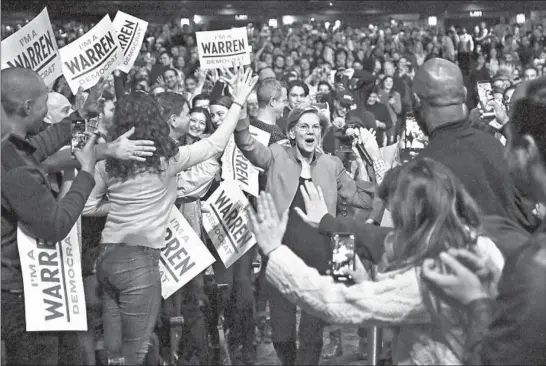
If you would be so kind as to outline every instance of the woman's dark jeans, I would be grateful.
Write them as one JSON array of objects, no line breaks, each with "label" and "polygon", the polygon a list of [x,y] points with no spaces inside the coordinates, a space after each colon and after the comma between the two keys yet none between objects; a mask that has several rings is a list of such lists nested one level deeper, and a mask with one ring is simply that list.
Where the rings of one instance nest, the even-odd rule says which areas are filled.
[{"label": "woman's dark jeans", "polygon": [[140,246],[133,246],[125,244],[102,244],[97,261],[97,275],[102,291],[103,324],[104,332],[104,345],[110,357],[125,356],[125,363],[129,365],[142,365],[147,353],[150,339],[157,320],[161,303],[161,282],[159,270],[160,249],[156,249]]}]

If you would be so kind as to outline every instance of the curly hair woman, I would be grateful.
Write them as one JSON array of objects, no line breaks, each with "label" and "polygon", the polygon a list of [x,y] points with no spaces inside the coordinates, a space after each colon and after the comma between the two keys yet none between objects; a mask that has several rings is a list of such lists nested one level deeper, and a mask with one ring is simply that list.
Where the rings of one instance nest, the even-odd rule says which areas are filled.
[{"label": "curly hair woman", "polygon": [[[303,310],[321,318],[331,324],[367,326],[377,325],[397,328],[393,342],[393,362],[400,365],[421,364],[461,364],[466,337],[463,331],[466,325],[464,314],[459,308],[447,302],[421,278],[422,262],[428,258],[436,259],[440,253],[451,248],[470,248],[481,254],[500,270],[504,267],[504,258],[493,242],[481,234],[481,222],[476,204],[453,173],[441,164],[426,158],[412,161],[388,172],[379,190],[380,197],[386,200],[393,219],[394,229],[385,241],[385,272],[378,274],[376,282],[370,281],[361,262],[357,259],[356,270],[347,272],[353,277],[355,284],[349,287],[344,283],[337,283],[329,276],[321,276],[316,270],[309,267],[286,246],[281,245],[287,214],[280,219],[270,197],[260,197],[260,223],[256,221],[255,213],[249,212],[250,218],[260,249],[269,255],[269,259],[266,275],[271,284],[293,303],[301,306]],[[308,193],[322,195],[313,186],[307,185]]]},{"label": "curly hair woman", "polygon": [[[122,163],[110,159],[97,164],[95,171],[96,184],[86,204],[83,214],[92,216],[107,215],[105,227],[102,233],[100,252],[96,263],[97,275],[102,291],[103,320],[105,335],[105,347],[112,357],[124,356],[126,364],[141,365],[148,350],[148,343],[157,318],[161,302],[161,282],[159,270],[160,251],[165,245],[164,238],[170,213],[177,196],[177,176],[181,171],[204,161],[223,151],[237,123],[241,108],[258,79],[251,77],[250,70],[244,73],[239,70],[234,94],[237,102],[232,105],[223,123],[214,134],[191,145],[179,147],[169,136],[170,128],[153,97],[144,93],[133,93],[122,98],[117,104],[111,134],[115,138],[134,127],[135,132],[132,138],[143,138],[154,141],[156,148],[155,154],[144,162],[132,162]],[[187,109],[168,117],[187,127]]]}]

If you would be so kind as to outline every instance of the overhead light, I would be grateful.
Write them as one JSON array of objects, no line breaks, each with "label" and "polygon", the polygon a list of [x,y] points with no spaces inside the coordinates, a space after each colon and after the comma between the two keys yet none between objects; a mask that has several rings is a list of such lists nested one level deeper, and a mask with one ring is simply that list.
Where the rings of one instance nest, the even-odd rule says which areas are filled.
[{"label": "overhead light", "polygon": [[312,16],[310,20],[312,21],[310,22],[312,22],[316,21],[315,20],[314,16],[313,18]]},{"label": "overhead light", "polygon": [[329,6],[333,6],[333,3],[331,2],[330,1]]},{"label": "overhead light", "polygon": [[521,13],[516,15],[516,21],[518,24],[522,24],[525,23],[526,19],[525,14]]},{"label": "overhead light", "polygon": [[188,18],[182,18],[181,21],[181,26],[188,25],[189,27],[190,23],[190,19]]},{"label": "overhead light", "polygon": [[203,19],[200,15],[194,15],[193,20],[195,24],[199,24],[202,23]]},{"label": "overhead light", "polygon": [[275,28],[278,27],[278,23],[277,19],[273,18],[271,19],[269,19],[268,25],[271,27]]},{"label": "overhead light", "polygon": [[293,24],[296,20],[294,16],[286,15],[282,17],[282,23],[286,25],[290,25]]},{"label": "overhead light", "polygon": [[483,14],[482,11],[471,11],[470,13],[470,17],[482,17]]},{"label": "overhead light", "polygon": [[437,17],[435,16],[431,16],[429,17],[428,18],[428,25],[431,26],[437,26]]}]

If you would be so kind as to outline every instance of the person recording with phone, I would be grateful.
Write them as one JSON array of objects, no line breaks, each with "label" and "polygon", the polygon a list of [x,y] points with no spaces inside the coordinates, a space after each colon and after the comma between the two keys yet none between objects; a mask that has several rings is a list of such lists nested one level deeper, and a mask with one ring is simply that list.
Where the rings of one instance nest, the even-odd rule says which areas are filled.
[{"label": "person recording with phone", "polygon": [[[332,277],[322,274],[308,265],[286,245],[284,235],[291,213],[287,210],[279,212],[270,193],[262,192],[258,201],[257,215],[251,208],[247,209],[249,220],[259,246],[269,258],[266,275],[271,284],[295,305],[331,324],[367,326],[397,326],[393,357],[394,364],[460,364],[464,353],[463,347],[466,337],[463,331],[466,325],[464,315],[456,311],[456,307],[438,297],[433,287],[428,287],[420,276],[421,266],[425,258],[436,258],[440,252],[453,248],[469,248],[489,260],[497,270],[502,270],[504,263],[503,255],[489,238],[481,234],[481,223],[478,208],[459,180],[445,166],[430,159],[419,159],[389,171],[378,193],[387,203],[393,215],[394,229],[384,242],[385,253],[381,262],[385,270],[377,276],[377,282],[371,281],[359,258],[355,257],[355,268],[345,268],[345,274],[351,276],[356,284],[348,287],[346,283],[336,283]],[[306,182],[302,192],[305,202],[309,199],[307,192],[313,189],[312,183]],[[318,195],[322,197],[322,190],[318,188]]]}]

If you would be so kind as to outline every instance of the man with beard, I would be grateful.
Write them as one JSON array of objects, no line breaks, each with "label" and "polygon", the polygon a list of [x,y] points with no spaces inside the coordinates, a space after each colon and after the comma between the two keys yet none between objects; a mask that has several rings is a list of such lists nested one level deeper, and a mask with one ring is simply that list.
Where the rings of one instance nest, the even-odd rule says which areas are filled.
[{"label": "man with beard", "polygon": [[[323,273],[327,270],[331,252],[328,238],[320,235],[317,230],[306,225],[293,209],[297,207],[304,208],[302,191],[305,182],[311,181],[321,186],[327,203],[329,213],[335,216],[338,197],[357,207],[367,208],[371,207],[371,196],[369,192],[373,190],[373,184],[352,180],[345,170],[339,158],[321,153],[316,149],[325,132],[328,122],[326,118],[320,116],[316,108],[309,105],[299,105],[288,115],[287,130],[291,146],[276,144],[266,147],[255,140],[250,133],[248,119],[241,120],[234,135],[237,146],[252,164],[264,170],[267,176],[266,190],[272,193],[276,204],[282,212],[290,208],[290,217],[288,227],[283,242],[294,250],[311,266]],[[273,333],[273,342],[278,357],[283,365],[318,365],[323,343],[323,324],[320,319],[303,312],[299,328],[299,350],[296,341],[296,307],[292,305],[276,290],[272,290],[269,295]]]}]

